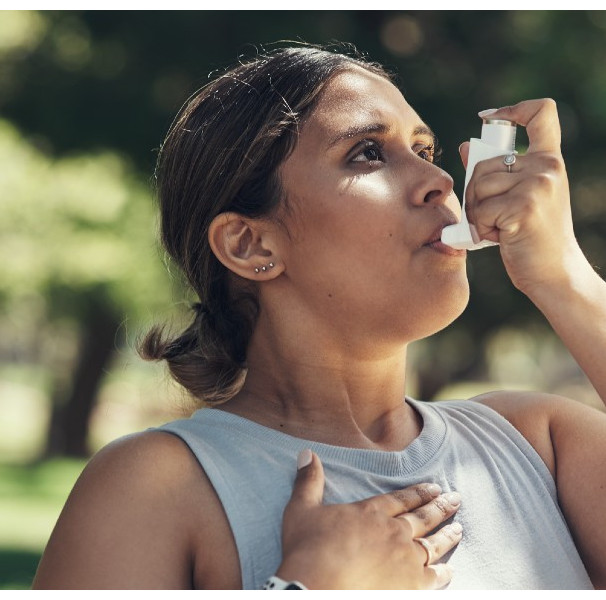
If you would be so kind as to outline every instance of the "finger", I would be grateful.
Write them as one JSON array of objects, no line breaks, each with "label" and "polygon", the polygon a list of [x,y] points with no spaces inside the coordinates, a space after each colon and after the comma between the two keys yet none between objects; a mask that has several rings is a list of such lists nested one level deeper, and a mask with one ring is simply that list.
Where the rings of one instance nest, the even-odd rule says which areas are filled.
[{"label": "finger", "polygon": [[290,501],[290,505],[313,506],[322,504],[324,487],[324,471],[320,459],[310,450],[303,450],[298,457],[298,469]]},{"label": "finger", "polygon": [[529,156],[526,155],[522,156],[514,154],[514,162],[509,164],[510,170],[504,158],[512,156],[508,154],[480,161],[474,167],[473,177],[470,181],[467,189],[469,190],[471,186],[477,184],[480,180],[488,177],[503,176],[503,181],[511,180],[511,176],[524,171],[532,172],[538,169],[547,169],[551,167],[551,161],[547,159],[545,154]]},{"label": "finger", "polygon": [[522,182],[505,193],[486,198],[473,209],[473,221],[480,238],[502,243],[504,234],[510,241],[523,230],[528,234],[545,221],[545,206],[539,202]]},{"label": "finger", "polygon": [[559,151],[561,143],[561,131],[555,101],[549,98],[524,101],[514,105],[501,108],[488,114],[480,113],[484,118],[501,118],[513,121],[526,127],[529,141],[528,152]]},{"label": "finger", "polygon": [[431,590],[432,589],[440,589],[447,585],[451,580],[453,576],[453,570],[451,566],[446,564],[429,565],[425,570],[425,589]]},{"label": "finger", "polygon": [[395,517],[411,511],[429,503],[441,494],[441,487],[435,483],[421,483],[403,489],[395,490],[386,494],[375,496],[359,502],[357,504],[378,510],[391,517]]},{"label": "finger", "polygon": [[[524,178],[512,171],[512,173],[504,172],[490,172],[477,173],[477,177],[473,178],[469,184],[466,193],[466,209],[468,221],[476,226],[486,224],[488,215],[484,212],[483,217],[480,216],[484,210],[485,203],[494,198],[502,197],[513,192],[517,187],[525,182]],[[486,165],[481,165],[485,171],[491,166]],[[489,223],[491,230],[494,226],[494,221]],[[482,232],[478,228],[478,234],[482,236]]]},{"label": "finger", "polygon": [[504,195],[511,192],[520,185],[528,182],[528,178],[515,173],[493,173],[491,176],[479,178],[473,183],[472,192],[468,193],[467,200],[469,204],[480,207],[483,203],[491,198]]},{"label": "finger", "polygon": [[435,534],[424,537],[430,549],[430,563],[435,562],[441,558],[461,541],[462,537],[462,528],[461,523],[453,522],[441,528]]},{"label": "finger", "polygon": [[486,199],[504,194],[510,191],[524,180],[521,176],[521,166],[513,165],[519,171],[514,171],[508,172],[501,159],[491,159],[483,162],[488,164],[479,163],[476,167],[477,170],[467,186],[466,195],[466,206],[479,204]]},{"label": "finger", "polygon": [[412,537],[416,538],[425,536],[445,520],[454,514],[459,508],[461,500],[460,494],[456,492],[449,492],[438,497],[431,502],[406,514],[401,515],[400,518],[406,520],[410,523],[412,530]]},{"label": "finger", "polygon": [[[513,223],[507,223],[503,216],[504,209],[507,215],[516,214],[515,211],[507,210],[510,209],[511,200],[507,204],[508,195],[498,195],[483,199],[481,203],[468,204],[466,208],[469,222],[473,224],[480,239],[500,243],[500,235],[501,231],[500,226],[506,227],[505,232],[511,234],[517,233],[512,228]],[[516,215],[514,220],[519,223],[519,215]]]},{"label": "finger", "polygon": [[433,551],[430,542],[425,538],[415,538],[413,541],[418,544],[418,549],[421,554],[420,560],[425,568],[433,561]]},{"label": "finger", "polygon": [[469,152],[470,143],[468,142],[463,142],[459,147],[459,152],[464,168],[467,169],[468,158]]}]

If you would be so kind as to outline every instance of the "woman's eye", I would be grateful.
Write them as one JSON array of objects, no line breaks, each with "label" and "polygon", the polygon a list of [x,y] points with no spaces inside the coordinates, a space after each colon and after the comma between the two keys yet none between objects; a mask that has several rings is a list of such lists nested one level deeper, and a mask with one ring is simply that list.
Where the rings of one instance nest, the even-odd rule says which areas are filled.
[{"label": "woman's eye", "polygon": [[424,160],[434,163],[438,161],[441,154],[441,149],[433,144],[429,144],[422,147],[417,151],[417,155],[421,157]]},{"label": "woman's eye", "polygon": [[351,160],[354,162],[383,162],[383,154],[381,148],[376,142],[365,140],[362,144],[361,150],[357,152]]},{"label": "woman's eye", "polygon": [[417,151],[418,156],[429,162],[433,162],[434,154],[434,149],[433,145],[429,145],[424,147],[418,152]]}]

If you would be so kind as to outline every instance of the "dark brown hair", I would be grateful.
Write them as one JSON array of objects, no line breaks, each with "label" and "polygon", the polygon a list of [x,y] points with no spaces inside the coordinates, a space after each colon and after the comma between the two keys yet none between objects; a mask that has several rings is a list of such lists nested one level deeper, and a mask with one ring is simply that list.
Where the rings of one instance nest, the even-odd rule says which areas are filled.
[{"label": "dark brown hair", "polygon": [[383,68],[361,58],[306,45],[278,49],[241,63],[220,75],[193,95],[178,114],[161,149],[156,173],[161,215],[161,236],[168,253],[182,270],[200,301],[194,305],[195,318],[187,329],[172,339],[165,339],[163,328],[155,328],[147,336],[140,349],[143,358],[167,361],[173,377],[193,395],[207,404],[215,404],[228,400],[241,388],[246,372],[246,351],[259,310],[254,287],[230,285],[230,273],[214,256],[207,239],[210,222],[221,212],[233,211],[249,218],[277,218],[285,203],[278,174],[279,167],[294,149],[299,125],[313,110],[326,83],[337,74],[357,66],[389,78]]}]

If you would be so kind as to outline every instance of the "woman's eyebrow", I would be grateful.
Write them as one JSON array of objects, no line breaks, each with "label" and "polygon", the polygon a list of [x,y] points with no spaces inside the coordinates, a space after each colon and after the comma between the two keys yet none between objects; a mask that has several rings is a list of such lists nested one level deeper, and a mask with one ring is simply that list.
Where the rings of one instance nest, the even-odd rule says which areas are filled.
[{"label": "woman's eyebrow", "polygon": [[420,125],[422,126],[418,126],[413,132],[413,135],[425,135],[431,137],[434,142],[434,144],[437,140],[437,138],[433,131],[427,126],[425,125]]},{"label": "woman's eyebrow", "polygon": [[331,148],[338,143],[346,139],[368,134],[384,133],[388,131],[389,127],[383,123],[369,123],[371,124],[355,125],[342,132],[330,141],[327,148]]},{"label": "woman's eyebrow", "polygon": [[[374,134],[379,133],[383,134],[389,131],[390,128],[386,124],[377,122],[363,125],[355,125],[349,128],[335,137],[331,139],[327,147],[329,149],[343,140],[363,135]],[[437,139],[433,131],[427,125],[420,125],[413,130],[413,135],[425,135],[432,138],[434,141]]]}]

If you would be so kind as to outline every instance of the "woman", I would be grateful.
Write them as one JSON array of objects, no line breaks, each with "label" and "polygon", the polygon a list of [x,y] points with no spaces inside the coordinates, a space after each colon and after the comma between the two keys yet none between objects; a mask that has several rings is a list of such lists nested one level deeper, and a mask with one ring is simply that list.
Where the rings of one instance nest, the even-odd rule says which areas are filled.
[{"label": "woman", "polygon": [[[606,481],[600,458],[606,453],[606,416],[566,399],[533,393],[492,392],[472,401],[426,405],[405,397],[406,345],[444,328],[462,312],[469,297],[464,253],[440,243],[441,229],[458,220],[460,210],[451,178],[432,162],[436,151],[433,134],[379,66],[307,46],[280,50],[227,71],[189,100],[169,132],[158,162],[163,241],[200,298],[191,327],[171,341],[154,331],[145,343],[147,357],[167,360],[174,377],[194,395],[212,405],[183,420],[115,442],[92,459],[69,498],[40,565],[34,586],[61,588],[258,588],[272,575],[269,587],[297,581],[310,588],[578,588],[604,585],[606,562],[600,492]],[[606,287],[587,262],[574,239],[555,103],[536,99],[495,111],[494,115],[526,126],[531,146],[509,172],[500,158],[479,163],[467,191],[469,216],[483,238],[497,241],[511,281],[539,307],[605,398],[606,377],[599,363],[606,341]]]}]

